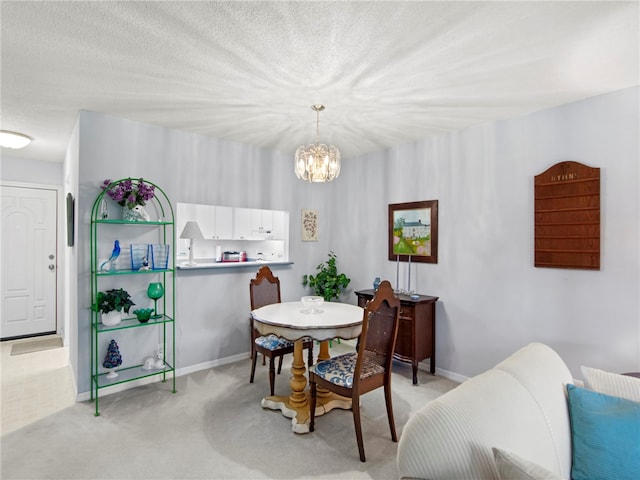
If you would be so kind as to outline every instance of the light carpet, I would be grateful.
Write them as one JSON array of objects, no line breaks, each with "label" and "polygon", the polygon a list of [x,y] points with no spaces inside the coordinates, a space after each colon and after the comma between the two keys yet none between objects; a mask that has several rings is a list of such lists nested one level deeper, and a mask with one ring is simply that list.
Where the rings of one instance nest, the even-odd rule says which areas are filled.
[{"label": "light carpet", "polygon": [[[397,444],[391,441],[386,414],[382,388],[361,397],[362,425],[367,462],[362,464],[359,459],[351,411],[335,410],[316,419],[316,432],[302,435],[292,433],[290,421],[278,411],[262,410],[260,400],[268,391],[267,367],[259,364],[254,384],[249,384],[250,360],[242,361],[177,378],[177,393],[172,395],[170,382],[148,385],[100,398],[101,417],[93,417],[94,404],[82,402],[2,437],[2,479],[11,479],[376,479],[385,480],[397,478],[396,458]],[[392,382],[395,419],[399,436],[411,413],[427,402],[455,387],[457,383],[420,371],[420,385],[412,386],[410,365],[395,362]],[[287,394],[289,373],[276,376],[276,394]],[[352,347],[343,344],[332,347],[332,356]]]},{"label": "light carpet", "polygon": [[41,350],[25,354],[11,355],[14,346],[22,341],[16,340],[1,343],[0,348],[0,432],[4,435],[30,424],[75,404],[75,389],[72,370],[69,364],[69,347],[64,347]]}]

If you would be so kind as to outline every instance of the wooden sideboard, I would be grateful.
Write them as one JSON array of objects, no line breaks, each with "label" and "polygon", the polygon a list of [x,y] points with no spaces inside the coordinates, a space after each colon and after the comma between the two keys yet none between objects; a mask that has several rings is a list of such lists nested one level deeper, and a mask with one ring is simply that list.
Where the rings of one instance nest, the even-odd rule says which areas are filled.
[{"label": "wooden sideboard", "polygon": [[[401,308],[399,326],[394,356],[398,360],[411,363],[413,372],[413,384],[417,384],[417,374],[419,361],[430,358],[430,373],[435,374],[436,363],[435,359],[436,347],[435,334],[436,304],[438,297],[419,295],[418,299],[414,300],[407,295],[402,294],[398,296],[401,302]],[[358,305],[364,307],[367,301],[373,298],[374,289],[355,291],[358,298]]]}]

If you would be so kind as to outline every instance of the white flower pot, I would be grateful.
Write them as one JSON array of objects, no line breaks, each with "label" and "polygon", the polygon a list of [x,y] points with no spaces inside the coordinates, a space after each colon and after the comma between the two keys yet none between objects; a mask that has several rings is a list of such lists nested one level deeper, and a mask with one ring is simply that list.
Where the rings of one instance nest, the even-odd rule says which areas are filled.
[{"label": "white flower pot", "polygon": [[122,321],[122,311],[115,311],[115,310],[108,313],[101,313],[102,324],[108,326],[114,326],[118,324]]}]

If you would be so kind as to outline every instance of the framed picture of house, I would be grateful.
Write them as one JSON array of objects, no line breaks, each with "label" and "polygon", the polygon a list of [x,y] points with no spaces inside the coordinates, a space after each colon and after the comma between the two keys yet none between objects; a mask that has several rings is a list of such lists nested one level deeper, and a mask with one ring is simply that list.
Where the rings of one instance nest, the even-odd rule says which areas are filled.
[{"label": "framed picture of house", "polygon": [[428,263],[437,263],[438,227],[438,201],[434,200],[393,204],[388,205],[388,259],[394,261],[406,261]]}]

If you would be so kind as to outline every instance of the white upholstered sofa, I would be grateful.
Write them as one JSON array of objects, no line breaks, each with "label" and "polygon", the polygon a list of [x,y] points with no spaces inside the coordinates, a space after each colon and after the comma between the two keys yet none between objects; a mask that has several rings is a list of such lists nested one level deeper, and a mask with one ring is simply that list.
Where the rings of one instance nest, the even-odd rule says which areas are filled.
[{"label": "white upholstered sofa", "polygon": [[572,375],[563,361],[551,348],[540,343],[530,343],[490,370],[468,380],[451,391],[427,404],[409,419],[402,432],[398,448],[397,462],[400,478],[439,479],[461,480],[466,479],[500,479],[493,449],[525,459],[564,479],[570,478],[572,456],[570,420],[566,397],[565,385],[573,383]]},{"label": "white upholstered sofa", "polygon": [[567,366],[551,348],[540,343],[530,343],[488,371],[469,380],[426,405],[409,419],[401,434],[397,459],[400,477],[436,480],[550,480],[567,479],[638,480],[640,469],[640,379],[587,367],[581,367],[584,385],[575,386]]}]

